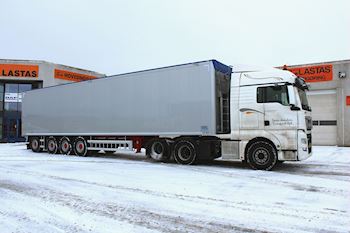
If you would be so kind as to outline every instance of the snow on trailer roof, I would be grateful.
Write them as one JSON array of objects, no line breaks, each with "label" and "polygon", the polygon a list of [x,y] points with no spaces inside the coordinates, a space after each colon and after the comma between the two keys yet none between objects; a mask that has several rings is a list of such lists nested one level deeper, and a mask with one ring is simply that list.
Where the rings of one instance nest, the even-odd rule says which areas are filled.
[{"label": "snow on trailer roof", "polygon": [[70,83],[65,83],[53,86],[50,86],[37,89],[33,89],[25,92],[29,92],[38,91],[44,89],[67,85],[76,85],[83,82],[90,82],[99,80],[113,77],[126,75],[139,73],[142,72],[152,71],[161,69],[170,68],[187,65],[196,64],[207,62],[212,62],[215,70],[224,74],[231,74],[232,72],[232,68],[214,59],[210,60],[199,61],[197,62],[186,63],[175,65],[148,69],[136,71],[124,73],[113,75],[102,77],[95,79],[86,80],[78,82]]},{"label": "snow on trailer roof", "polygon": [[112,75],[105,77],[105,78],[118,76],[132,74],[141,72],[157,70],[161,69],[178,67],[179,66],[183,66],[187,65],[196,64],[207,62],[213,62],[213,63],[215,70],[216,70],[225,74],[228,73],[232,73],[232,68],[214,59],[210,59],[212,60],[205,60],[196,62],[184,63],[176,65],[167,66],[163,67],[154,68],[142,70],[131,72],[124,73],[113,75]]}]

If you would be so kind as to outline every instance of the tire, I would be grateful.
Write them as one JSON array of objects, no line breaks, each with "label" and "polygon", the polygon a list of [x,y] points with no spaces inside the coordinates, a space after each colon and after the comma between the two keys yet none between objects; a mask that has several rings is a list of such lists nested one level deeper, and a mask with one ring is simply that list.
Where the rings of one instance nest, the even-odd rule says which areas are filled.
[{"label": "tire", "polygon": [[74,141],[73,148],[74,154],[78,156],[84,156],[84,157],[88,155],[87,143],[85,139],[82,137],[77,137]]},{"label": "tire", "polygon": [[168,143],[167,143],[165,139],[153,139],[148,145],[146,149],[146,155],[154,160],[158,162],[165,162],[169,160],[170,158],[170,147]]},{"label": "tire", "polygon": [[182,139],[176,142],[175,141],[174,150],[174,158],[177,163],[185,165],[189,165],[194,164],[197,158],[197,148],[195,144],[192,140],[188,140]]},{"label": "tire", "polygon": [[273,145],[271,143],[263,141],[259,141],[252,143],[247,149],[247,155],[246,153],[248,163],[253,169],[260,170],[270,170],[276,165],[277,161],[277,152]]},{"label": "tire", "polygon": [[40,138],[38,137],[32,137],[30,140],[30,148],[33,150],[31,151],[38,153],[36,152],[41,152],[42,150],[42,148],[40,148]]},{"label": "tire", "polygon": [[57,141],[54,137],[50,137],[47,141],[47,149],[48,153],[52,154],[56,154],[58,150],[58,146]]},{"label": "tire", "polygon": [[71,153],[72,149],[72,145],[70,139],[67,137],[62,137],[59,142],[59,149],[62,154],[69,155]]}]

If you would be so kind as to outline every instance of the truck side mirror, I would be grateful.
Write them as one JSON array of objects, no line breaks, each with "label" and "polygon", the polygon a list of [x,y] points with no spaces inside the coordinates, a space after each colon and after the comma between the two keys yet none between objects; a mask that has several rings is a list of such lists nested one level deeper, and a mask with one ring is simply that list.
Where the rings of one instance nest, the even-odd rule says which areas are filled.
[{"label": "truck side mirror", "polygon": [[297,107],[297,103],[296,96],[294,91],[294,87],[292,85],[288,85],[287,88],[288,88],[289,102],[290,107],[291,105],[291,110],[301,110],[299,109],[301,108]]},{"label": "truck side mirror", "polygon": [[290,107],[291,105],[290,109],[294,111],[296,111],[300,110],[300,108],[296,106],[291,104]]}]

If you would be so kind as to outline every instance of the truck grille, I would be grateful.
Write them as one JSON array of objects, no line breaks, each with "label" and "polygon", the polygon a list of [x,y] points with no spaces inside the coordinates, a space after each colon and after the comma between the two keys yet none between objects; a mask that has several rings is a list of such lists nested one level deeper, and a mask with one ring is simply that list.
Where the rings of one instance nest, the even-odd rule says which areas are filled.
[{"label": "truck grille", "polygon": [[308,153],[311,153],[312,151],[312,137],[311,133],[309,134],[307,134],[308,144]]}]

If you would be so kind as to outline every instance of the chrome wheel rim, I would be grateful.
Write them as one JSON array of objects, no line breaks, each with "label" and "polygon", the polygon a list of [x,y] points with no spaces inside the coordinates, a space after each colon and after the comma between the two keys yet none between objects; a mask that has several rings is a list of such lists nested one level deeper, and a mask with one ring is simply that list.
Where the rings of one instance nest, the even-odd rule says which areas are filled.
[{"label": "chrome wheel rim", "polygon": [[32,142],[31,146],[33,150],[34,148],[34,150],[38,149],[39,144],[38,141],[39,140],[34,139]]},{"label": "chrome wheel rim", "polygon": [[76,146],[76,151],[81,154],[83,153],[85,149],[85,145],[84,142],[80,141],[77,142],[75,148]]},{"label": "chrome wheel rim", "polygon": [[260,165],[264,165],[268,162],[269,158],[269,152],[264,148],[259,148],[255,150],[253,154],[253,158],[256,163],[256,164]]},{"label": "chrome wheel rim", "polygon": [[61,150],[63,153],[67,153],[69,151],[70,147],[70,143],[66,140],[64,140],[63,142],[62,140],[61,146]]},{"label": "chrome wheel rim", "polygon": [[56,145],[55,141],[53,140],[49,140],[48,145],[48,149],[50,152],[54,152],[55,151],[57,146]]}]

